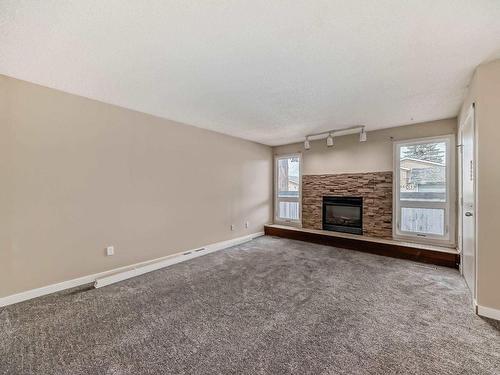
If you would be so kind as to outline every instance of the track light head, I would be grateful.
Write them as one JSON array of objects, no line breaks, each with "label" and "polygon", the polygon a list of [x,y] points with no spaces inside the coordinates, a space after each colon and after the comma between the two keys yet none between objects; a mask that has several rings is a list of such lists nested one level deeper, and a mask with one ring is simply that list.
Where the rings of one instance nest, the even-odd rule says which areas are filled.
[{"label": "track light head", "polygon": [[310,148],[310,143],[308,138],[307,136],[304,142],[304,148],[307,150],[311,149]]},{"label": "track light head", "polygon": [[366,142],[367,140],[367,136],[364,126],[361,130],[360,135],[360,137],[359,141],[362,142]]},{"label": "track light head", "polygon": [[332,147],[334,145],[334,141],[331,132],[326,139],[327,141],[327,147]]}]

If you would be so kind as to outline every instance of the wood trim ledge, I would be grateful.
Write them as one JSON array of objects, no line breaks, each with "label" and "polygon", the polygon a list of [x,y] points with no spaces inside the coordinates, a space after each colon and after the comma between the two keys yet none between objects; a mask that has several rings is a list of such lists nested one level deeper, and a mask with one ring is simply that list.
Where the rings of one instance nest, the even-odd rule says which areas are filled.
[{"label": "wood trim ledge", "polygon": [[379,255],[386,256],[442,266],[459,269],[460,257],[458,253],[450,251],[438,251],[429,249],[425,249],[425,245],[411,246],[405,243],[389,243],[389,241],[382,242],[365,239],[361,236],[356,236],[352,235],[348,237],[344,236],[337,236],[329,234],[325,234],[293,228],[285,228],[281,226],[266,225],[264,231],[266,235],[274,236],[336,247]]}]

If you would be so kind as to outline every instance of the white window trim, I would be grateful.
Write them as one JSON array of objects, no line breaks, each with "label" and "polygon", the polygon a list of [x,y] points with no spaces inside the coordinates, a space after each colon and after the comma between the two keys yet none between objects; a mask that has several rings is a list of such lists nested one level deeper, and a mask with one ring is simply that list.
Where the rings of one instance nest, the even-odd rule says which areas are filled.
[{"label": "white window trim", "polygon": [[[455,159],[456,155],[455,148],[455,135],[451,134],[442,136],[396,141],[393,144],[393,238],[413,242],[427,243],[451,247],[455,246],[456,198],[456,180]],[[399,189],[400,173],[399,158],[401,146],[415,144],[431,142],[437,142],[442,141],[447,144],[446,162],[447,168],[446,174],[447,188],[447,199],[445,203],[427,202],[418,202],[406,201],[403,206],[400,203],[400,187]],[[445,209],[445,235],[441,236],[419,233],[414,233],[404,232],[400,230],[400,219],[401,207],[426,207],[433,208],[439,205]]]},{"label": "white window trim", "polygon": [[[274,223],[277,224],[294,226],[298,227],[302,227],[302,152],[297,152],[295,153],[279,154],[275,155],[274,160],[274,189],[273,193],[274,203]],[[293,157],[299,157],[299,193],[298,202],[299,206],[298,210],[299,218],[298,220],[294,220],[288,219],[285,220],[278,217],[278,207],[279,201],[295,201],[295,199],[289,198],[282,198],[278,199],[278,160],[285,158],[290,158]]]}]

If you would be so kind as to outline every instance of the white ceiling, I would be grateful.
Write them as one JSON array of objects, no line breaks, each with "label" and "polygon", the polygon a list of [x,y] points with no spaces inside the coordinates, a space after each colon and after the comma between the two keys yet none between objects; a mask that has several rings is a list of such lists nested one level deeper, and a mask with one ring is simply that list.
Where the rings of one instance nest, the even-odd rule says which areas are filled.
[{"label": "white ceiling", "polygon": [[302,140],[305,134],[364,123],[368,130],[456,116],[474,68],[480,63],[500,56],[500,0],[494,0],[341,0],[273,0],[229,1],[159,0],[153,1],[129,0],[19,1],[0,0],[0,73],[102,101],[270,145],[277,145]]}]

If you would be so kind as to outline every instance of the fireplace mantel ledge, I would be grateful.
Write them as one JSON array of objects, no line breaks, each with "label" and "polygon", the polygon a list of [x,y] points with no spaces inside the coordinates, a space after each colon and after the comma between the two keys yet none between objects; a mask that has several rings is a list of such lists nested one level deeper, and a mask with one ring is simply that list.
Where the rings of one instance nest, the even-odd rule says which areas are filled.
[{"label": "fireplace mantel ledge", "polygon": [[389,239],[385,239],[361,235],[329,231],[294,227],[275,224],[270,224],[265,226],[267,227],[281,229],[291,230],[300,232],[311,233],[334,237],[351,239],[356,240],[360,240],[391,245],[396,245],[408,247],[416,249],[427,250],[442,252],[453,254],[459,254],[456,248],[439,246],[426,244],[422,244]]}]

